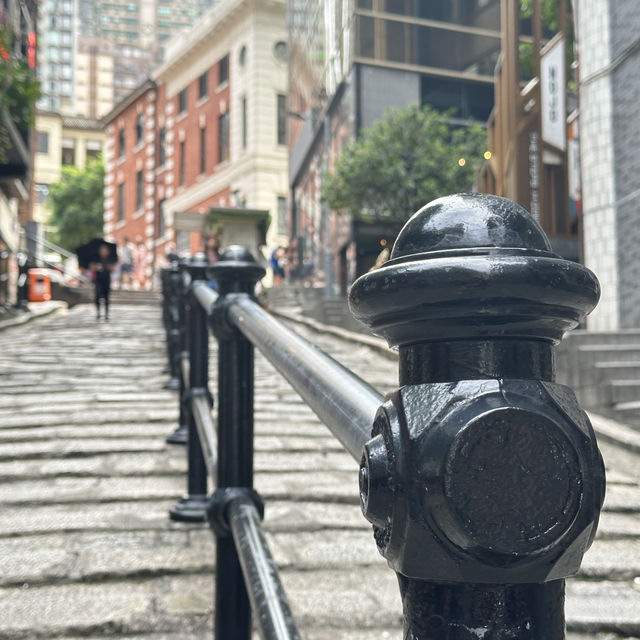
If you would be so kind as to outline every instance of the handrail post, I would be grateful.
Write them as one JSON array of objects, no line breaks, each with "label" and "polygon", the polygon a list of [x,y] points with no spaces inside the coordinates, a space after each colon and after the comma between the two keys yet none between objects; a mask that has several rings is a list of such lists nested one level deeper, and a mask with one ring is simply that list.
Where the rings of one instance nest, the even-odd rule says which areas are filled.
[{"label": "handrail post", "polygon": [[218,341],[218,461],[216,490],[213,495],[209,517],[216,539],[215,639],[249,640],[251,636],[251,612],[249,598],[245,587],[241,566],[228,523],[229,512],[228,505],[241,492],[254,502],[259,502],[253,490],[254,346],[226,319],[229,301],[238,296],[253,296],[256,284],[265,274],[264,269],[257,264],[249,252],[242,247],[232,246],[225,251],[218,262],[208,270],[218,284],[220,295],[213,308],[211,318],[213,332]]},{"label": "handrail post", "polygon": [[171,372],[170,365],[171,360],[169,330],[170,328],[169,303],[170,293],[169,289],[170,285],[170,281],[169,277],[170,271],[168,267],[165,267],[160,270],[160,277],[162,296],[162,317],[163,327],[165,331],[165,343],[167,350],[167,363],[163,373],[169,374]]},{"label": "handrail post", "polygon": [[180,303],[181,305],[180,284],[181,279],[179,264],[177,260],[171,262],[170,266],[167,268],[163,278],[163,296],[166,301],[166,313],[167,345],[168,359],[170,379],[164,386],[165,389],[174,390],[178,390],[179,386],[179,357],[181,336],[180,317]]},{"label": "handrail post", "polygon": [[400,350],[400,388],[382,405],[374,422],[371,440],[365,446],[360,472],[362,509],[372,524],[378,548],[398,575],[404,612],[405,638],[420,640],[468,636],[528,640],[559,640],[564,638],[564,579],[577,572],[583,555],[593,540],[604,495],[604,469],[591,424],[569,389],[554,382],[554,345],[596,305],[599,295],[598,281],[590,271],[553,253],[544,232],[525,210],[504,198],[467,193],[435,200],[414,215],[398,236],[389,263],[362,276],[350,290],[352,313]]},{"label": "handrail post", "polygon": [[188,470],[187,479],[187,493],[170,510],[170,518],[177,521],[205,521],[208,503],[207,494],[207,469],[191,403],[195,393],[208,393],[208,337],[207,314],[195,298],[192,286],[193,282],[204,280],[207,263],[203,255],[197,254],[185,267],[185,305],[188,342],[189,364],[189,384],[181,405],[188,426],[187,445]]},{"label": "handrail post", "polygon": [[179,403],[179,412],[178,425],[172,434],[165,439],[168,444],[187,445],[189,419],[185,405],[187,397],[187,382],[184,378],[183,365],[183,359],[188,358],[187,331],[188,286],[185,282],[188,264],[186,259],[172,261],[170,275],[172,295],[172,303],[170,309],[170,320],[172,327],[170,332],[171,342],[171,379],[164,388],[174,389],[178,391]]}]

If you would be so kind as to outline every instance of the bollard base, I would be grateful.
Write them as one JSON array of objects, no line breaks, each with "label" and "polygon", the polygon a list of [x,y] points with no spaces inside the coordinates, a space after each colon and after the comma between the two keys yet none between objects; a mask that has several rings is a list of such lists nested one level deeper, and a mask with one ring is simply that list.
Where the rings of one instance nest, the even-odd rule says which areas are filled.
[{"label": "bollard base", "polygon": [[484,637],[499,640],[564,640],[564,579],[541,584],[518,584],[504,585],[457,583],[436,583],[407,578],[398,574],[404,613],[404,640],[437,640],[444,638],[455,640],[467,640]]},{"label": "bollard base", "polygon": [[178,378],[174,377],[172,377],[163,385],[163,389],[175,391],[179,390],[180,386],[180,382]]},{"label": "bollard base", "polygon": [[171,520],[183,522],[203,522],[207,520],[207,509],[209,502],[206,495],[187,495],[180,499],[169,511],[169,515]]},{"label": "bollard base", "polygon": [[169,444],[186,445],[188,440],[188,425],[179,425],[173,433],[166,438],[166,442]]}]

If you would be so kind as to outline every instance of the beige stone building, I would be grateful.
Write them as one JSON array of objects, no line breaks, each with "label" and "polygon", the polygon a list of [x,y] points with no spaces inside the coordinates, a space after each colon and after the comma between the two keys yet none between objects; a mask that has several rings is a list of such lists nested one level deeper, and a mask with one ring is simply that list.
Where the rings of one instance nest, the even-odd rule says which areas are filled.
[{"label": "beige stone building", "polygon": [[[220,122],[228,122],[228,156],[221,158],[219,153],[212,167],[196,177],[192,184],[180,184],[172,171],[157,167],[156,173],[164,217],[170,227],[176,212],[208,212],[217,207],[269,211],[270,220],[265,247],[271,248],[287,242],[287,185],[286,108],[287,74],[285,0],[269,0],[257,3],[249,0],[221,0],[202,17],[197,26],[170,41],[166,48],[165,63],[152,75],[159,88],[157,127],[166,129],[167,157],[179,162],[178,148],[189,134],[187,128],[193,108],[180,115],[179,95],[185,88],[197,83],[204,73],[226,61],[226,80],[215,82],[211,89],[211,98],[194,100],[198,121],[190,124],[202,127],[207,119],[211,120],[209,129],[220,145]],[[187,170],[192,159],[195,165],[197,158],[186,158]]]},{"label": "beige stone building", "polygon": [[33,220],[43,226],[47,226],[51,212],[48,199],[50,185],[61,178],[63,166],[68,165],[84,168],[90,159],[98,157],[102,152],[104,141],[104,133],[100,122],[93,119],[63,116],[59,114],[39,110],[36,114],[35,132],[36,142],[34,165],[35,198],[33,205]]}]

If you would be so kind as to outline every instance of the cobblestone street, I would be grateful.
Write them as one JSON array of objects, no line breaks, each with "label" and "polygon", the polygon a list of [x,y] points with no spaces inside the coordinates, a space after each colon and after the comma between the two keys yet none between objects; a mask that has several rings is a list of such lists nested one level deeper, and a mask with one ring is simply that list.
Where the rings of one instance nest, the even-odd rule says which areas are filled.
[{"label": "cobblestone street", "polygon": [[[148,640],[181,640],[211,637],[213,597],[214,543],[208,527],[171,522],[166,513],[185,490],[185,448],[164,443],[177,424],[177,394],[164,390],[166,353],[158,306],[114,306],[111,323],[96,323],[93,306],[85,306],[0,332],[0,639],[109,638]],[[360,514],[356,464],[272,367],[259,354],[256,358],[256,486],[266,503],[265,528],[303,637],[309,640],[401,639],[401,608],[395,577],[377,551],[369,525]],[[604,441],[601,447],[607,468],[608,489],[597,540],[585,558],[581,574],[567,582],[567,620],[570,640],[640,638],[640,454]],[[299,331],[385,393],[396,385],[396,364],[366,346],[298,326]],[[211,390],[216,394],[215,367],[212,353]]]}]

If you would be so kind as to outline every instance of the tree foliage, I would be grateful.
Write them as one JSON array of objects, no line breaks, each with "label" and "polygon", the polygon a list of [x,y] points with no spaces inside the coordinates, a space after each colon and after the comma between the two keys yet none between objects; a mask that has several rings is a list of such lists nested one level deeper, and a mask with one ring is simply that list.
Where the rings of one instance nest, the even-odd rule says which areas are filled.
[{"label": "tree foliage", "polygon": [[51,184],[49,197],[53,212],[51,222],[57,229],[57,243],[65,249],[72,251],[80,245],[103,233],[104,194],[104,178],[105,174],[102,160],[94,160],[87,165],[86,169],[79,169],[73,166],[63,166],[61,181]]},{"label": "tree foliage", "polygon": [[389,110],[385,117],[361,132],[360,137],[349,144],[335,164],[333,173],[325,176],[322,197],[333,210],[349,212],[352,216],[382,220],[404,221],[425,204],[438,197],[452,193],[467,191],[472,186],[475,166],[481,162],[487,143],[485,130],[479,125],[459,127],[448,124],[446,115],[431,108],[414,106]]},{"label": "tree foliage", "polygon": [[[559,29],[559,22],[560,2],[556,0],[541,0],[540,7],[540,14],[543,33],[543,38],[550,39]],[[526,82],[535,76],[534,61],[534,44],[530,41],[521,40],[519,44],[519,55],[520,79]],[[575,43],[571,4],[570,0],[561,0],[566,3],[567,19],[566,58],[567,70],[570,70],[575,59],[574,47]],[[530,22],[533,18],[534,0],[520,0],[519,8],[521,20]],[[567,75],[569,88],[575,89],[575,82],[569,72]]]},{"label": "tree foliage", "polygon": [[[12,53],[13,38],[7,28],[0,26],[0,111],[13,122],[19,132],[24,135],[34,121],[34,106],[40,95],[40,84],[33,70],[28,66],[27,61]],[[1,117],[0,120],[0,164],[7,161],[7,151],[11,145],[9,132]]]}]

